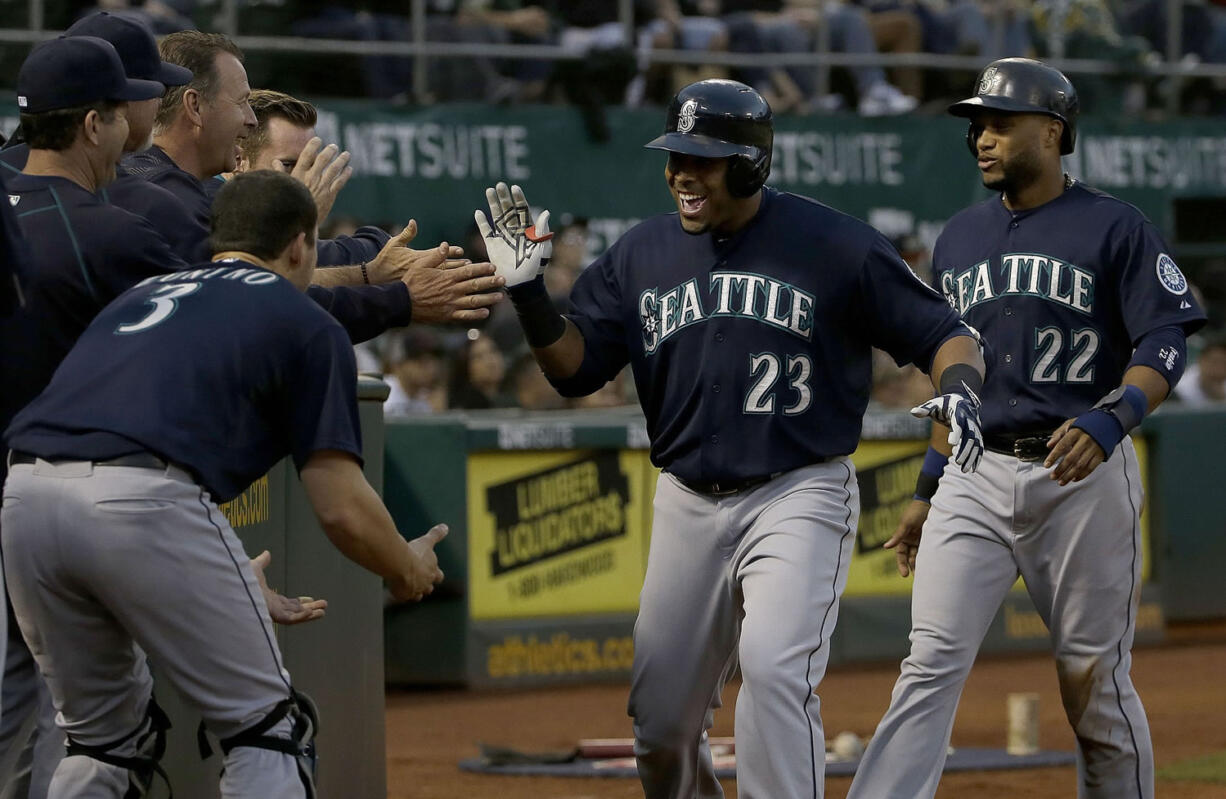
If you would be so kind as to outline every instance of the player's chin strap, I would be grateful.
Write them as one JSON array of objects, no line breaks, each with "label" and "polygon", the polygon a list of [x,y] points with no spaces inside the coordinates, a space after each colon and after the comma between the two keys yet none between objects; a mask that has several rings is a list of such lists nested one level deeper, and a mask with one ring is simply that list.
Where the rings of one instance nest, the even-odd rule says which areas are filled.
[{"label": "player's chin strap", "polygon": [[[166,732],[172,723],[151,695],[147,708],[145,718],[137,729],[117,740],[100,745],[88,746],[74,741],[71,736],[67,737],[66,757],[85,756],[112,766],[128,770],[130,774],[129,787],[122,799],[140,799],[149,795],[155,775],[160,776],[167,786],[169,799],[173,799],[173,790],[168,776],[159,763],[166,750]],[[126,756],[111,754],[116,749],[135,738],[136,748],[141,754]]]},{"label": "player's chin strap", "polygon": [[[315,778],[317,757],[314,739],[319,727],[318,711],[312,699],[304,693],[291,688],[291,696],[280,702],[262,719],[252,726],[219,742],[224,756],[237,747],[250,747],[280,752],[294,757],[308,799],[316,799]],[[197,731],[197,741],[202,760],[210,757],[213,751],[205,734],[203,721]],[[286,717],[293,719],[289,739],[266,734]]]}]

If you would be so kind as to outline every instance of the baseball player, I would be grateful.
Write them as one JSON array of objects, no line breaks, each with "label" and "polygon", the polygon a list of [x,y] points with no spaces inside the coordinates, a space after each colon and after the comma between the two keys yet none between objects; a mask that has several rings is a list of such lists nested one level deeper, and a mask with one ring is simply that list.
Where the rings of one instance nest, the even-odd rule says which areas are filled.
[{"label": "baseball player", "polygon": [[[328,150],[320,157],[322,142],[316,135],[317,110],[312,104],[280,92],[258,88],[250,93],[249,100],[257,125],[246,135],[239,139],[235,173],[260,169],[275,169],[288,172],[310,186],[324,183],[327,174],[314,179],[310,172],[319,170],[318,163],[325,161]],[[314,280],[318,285],[356,285],[364,282],[360,266],[342,266],[375,260],[372,268],[379,273],[378,251],[388,243],[389,235],[378,227],[361,226],[353,234],[319,242],[320,261],[334,268],[317,270]],[[349,154],[345,152],[338,155],[326,168],[329,173],[339,164],[343,167],[331,183],[314,192],[321,221],[327,218],[337,194],[347,181],[352,171],[347,165]],[[206,192],[211,198],[232,172],[204,182]],[[416,234],[416,221],[409,221],[410,237]],[[452,248],[452,256],[462,255],[460,248]]]},{"label": "baseball player", "polygon": [[256,576],[217,503],[230,500],[286,455],[298,466],[308,498],[329,537],[348,558],[386,578],[394,596],[420,600],[442,579],[432,547],[447,533],[445,525],[407,543],[362,473],[353,348],[341,325],[303,295],[314,269],[316,208],[303,184],[275,172],[256,172],[235,180],[218,194],[212,230],[218,253],[211,264],[142,281],[102,311],[78,341],[45,392],[16,418],[6,433],[10,472],[4,491],[2,555],[16,618],[47,682],[69,744],[51,785],[50,796],[144,796],[158,767],[164,723],[153,702],[146,653],[219,737],[224,754],[222,797],[310,797],[315,718],[309,701],[293,689],[279,652]]},{"label": "baseball player", "polygon": [[1000,193],[953,216],[934,247],[934,277],[952,305],[982,334],[988,354],[981,410],[987,453],[974,476],[944,465],[943,433],[937,426],[913,501],[891,541],[903,576],[914,571],[911,644],[888,710],[866,750],[849,795],[857,799],[933,797],[940,779],[960,691],[983,637],[1005,595],[1020,574],[1051,635],[1065,712],[1078,740],[1079,797],[1098,799],[1154,796],[1153,756],[1145,714],[1129,675],[1141,570],[1139,513],[1143,498],[1136,453],[1128,433],[1167,396],[1184,368],[1185,337],[1206,320],[1157,230],[1136,208],[1064,175],[1060,158],[1076,145],[1076,90],[1061,72],[1034,60],[1011,58],[992,62],[979,76],[974,96],[949,107],[952,114],[970,119],[967,141],[986,187]]},{"label": "baseball player", "polygon": [[20,265],[26,257],[24,240],[21,235],[11,203],[5,201],[8,195],[2,175],[0,172],[0,319],[12,312],[20,303],[21,294],[19,281]]},{"label": "baseball player", "polygon": [[824,738],[815,689],[823,676],[856,528],[860,500],[851,460],[869,395],[871,346],[930,371],[942,395],[920,411],[951,422],[958,464],[973,470],[981,453],[976,405],[982,362],[976,340],[940,296],[914,277],[884,237],[867,225],[812,200],[764,187],[772,155],[772,110],[756,91],[738,82],[708,79],[683,88],[669,104],[665,134],[646,145],[669,153],[664,175],[678,212],[651,218],[632,229],[579,276],[571,294],[574,310],[564,318],[552,307],[540,271],[549,251],[548,211],[532,222],[522,191],[500,184],[487,192],[491,218],[476,214],[492,260],[506,279],[529,345],[558,392],[571,397],[592,393],[631,364],[651,441],[651,459],[660,469],[648,566],[634,635],[635,657],[630,697],[639,772],[648,799],[722,797],[705,740],[724,682],[738,662],[744,681],[737,701],[738,795],[750,799],[820,796],[823,792]]},{"label": "baseball player", "polygon": [[[156,103],[164,89],[162,82],[125,77],[128,68],[109,41],[78,34],[36,48],[17,77],[26,142],[21,162],[25,172],[9,173],[3,198],[25,238],[39,243],[22,262],[24,306],[0,322],[0,386],[0,430],[7,426],[17,412],[42,391],[78,336],[106,303],[142,279],[187,267],[145,220],[101,200],[133,131],[143,124],[146,139],[152,127],[152,114],[141,123],[139,111],[130,120],[125,113],[133,105]],[[41,798],[64,749],[55,730],[48,697],[16,624],[11,624],[4,665],[3,704],[6,711],[0,719],[0,782],[6,796]],[[129,54],[143,50],[157,58],[156,44],[144,29],[108,15],[97,15],[93,22],[120,42]],[[268,591],[267,598],[280,623],[296,622],[293,608],[283,615],[283,598]],[[146,97],[130,101],[107,99],[121,92],[130,96],[136,86]],[[39,721],[29,740],[23,737],[33,713]],[[0,480],[6,470],[0,461]],[[160,74],[154,66],[146,74]]]},{"label": "baseball player", "polygon": [[[159,45],[163,58],[193,71],[192,83],[170,90],[162,100],[155,125],[154,146],[126,158],[123,165],[132,174],[175,193],[189,212],[183,224],[193,230],[196,243],[185,256],[191,261],[206,257],[209,209],[212,201],[203,183],[216,174],[235,170],[235,144],[256,125],[248,101],[250,92],[240,49],[223,35],[184,31],[166,36]],[[354,266],[372,282],[391,281],[387,286],[338,287],[323,304],[349,331],[355,343],[408,323],[469,322],[485,319],[502,294],[489,290],[501,286],[488,263],[468,263],[458,257],[460,250],[443,245],[420,252],[406,247],[417,229],[410,224],[401,235],[387,242],[366,267]],[[336,186],[326,175],[337,163],[336,147],[331,145],[320,154],[327,166],[321,171],[303,161],[296,166],[299,176],[310,170],[323,183]],[[321,251],[327,262],[329,250]]]},{"label": "baseball player", "polygon": [[[157,81],[168,87],[186,84],[192,77],[190,70],[162,61],[152,32],[137,20],[104,12],[97,12],[84,17],[68,28],[66,36],[94,36],[110,42],[118,52],[128,78]],[[134,184],[144,183],[138,178],[130,177],[121,166],[116,168],[116,178],[103,189],[102,198],[147,220],[176,251],[186,244],[182,239],[188,228],[181,222],[187,211],[175,196],[164,190],[146,191]],[[149,147],[160,97],[147,100],[129,103],[126,116],[129,124],[129,134],[123,151],[132,152]],[[0,151],[0,172],[19,173],[25,166],[29,151],[27,142],[15,140]]]}]

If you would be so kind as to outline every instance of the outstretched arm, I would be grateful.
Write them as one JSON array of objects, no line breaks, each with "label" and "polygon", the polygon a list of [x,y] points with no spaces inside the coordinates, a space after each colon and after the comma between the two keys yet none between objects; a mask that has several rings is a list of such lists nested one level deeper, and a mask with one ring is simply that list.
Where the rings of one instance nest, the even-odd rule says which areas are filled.
[{"label": "outstretched arm", "polygon": [[314,453],[299,472],[309,500],[325,532],[336,547],[349,559],[386,580],[391,591],[398,599],[418,600],[432,592],[434,586],[443,579],[433,548],[447,533],[447,525],[436,525],[423,536],[408,542],[400,536],[388,511],[367,481],[353,456],[341,451],[320,451]]}]

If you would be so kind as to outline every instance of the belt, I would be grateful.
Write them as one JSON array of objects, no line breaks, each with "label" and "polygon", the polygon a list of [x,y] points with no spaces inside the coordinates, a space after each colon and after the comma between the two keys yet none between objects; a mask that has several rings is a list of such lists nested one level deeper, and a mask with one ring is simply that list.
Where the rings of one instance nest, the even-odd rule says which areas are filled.
[{"label": "belt", "polygon": [[984,446],[989,451],[1014,457],[1024,462],[1032,462],[1044,460],[1049,452],[1047,443],[1053,431],[1048,430],[1022,433],[1007,433],[988,435],[984,435]]},{"label": "belt", "polygon": [[783,472],[778,472],[767,475],[742,479],[711,482],[690,481],[670,472],[673,477],[686,488],[693,492],[709,496],[728,496],[744,492],[762,485],[783,474]]},{"label": "belt", "polygon": [[[168,468],[168,462],[148,452],[138,452],[113,458],[91,461],[96,466],[108,466],[163,469]],[[39,456],[24,452],[13,450],[10,454],[9,464],[13,465],[24,464],[33,464],[38,460]],[[61,460],[74,460],[69,457]]]}]

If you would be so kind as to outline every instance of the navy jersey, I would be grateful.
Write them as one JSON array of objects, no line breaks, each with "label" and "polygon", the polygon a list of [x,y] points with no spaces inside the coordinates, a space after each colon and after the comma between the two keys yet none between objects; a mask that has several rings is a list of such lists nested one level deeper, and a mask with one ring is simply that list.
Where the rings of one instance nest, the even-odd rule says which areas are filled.
[{"label": "navy jersey", "polygon": [[[190,218],[195,224],[191,226],[188,261],[207,260],[212,256],[208,241],[212,201],[225,182],[219,175],[202,182],[181,168],[160,148],[155,145],[144,151],[126,156],[121,166],[122,172],[160,187],[178,197]],[[321,267],[359,264],[373,260],[390,238],[386,232],[374,226],[363,226],[352,236],[342,236],[335,239],[322,239],[317,242],[317,263]],[[115,201],[121,206],[138,213],[140,209],[132,206],[138,201],[146,208],[150,203],[148,199],[117,197]]]},{"label": "navy jersey", "polygon": [[356,364],[347,335],[338,323],[285,279],[272,272],[241,261],[228,260],[150,279],[132,288],[100,312],[61,365],[47,389],[18,415],[5,435],[8,447],[52,459],[105,459],[145,449],[191,470],[219,503],[231,499],[288,454],[300,469],[315,451],[336,450],[362,456],[356,394]]},{"label": "navy jersey", "polygon": [[[173,208],[168,204],[161,209],[162,214],[175,213],[178,222],[164,222],[186,232],[175,236],[181,247],[179,251],[186,261],[204,261],[213,255],[208,243],[212,199],[201,181],[178,167],[164,151],[155,146],[145,151],[126,156],[121,167],[127,177],[120,191],[111,190],[108,195],[112,202],[136,213],[156,202],[156,193],[169,192],[180,200]],[[359,343],[375,337],[389,328],[407,326],[411,321],[412,304],[405,285],[398,281],[384,285],[325,288],[311,285],[307,293],[338,320],[348,332],[353,343]]]},{"label": "navy jersey", "polygon": [[933,249],[934,278],[952,306],[983,336],[987,346],[981,417],[986,434],[1048,430],[1085,411],[1120,383],[1137,341],[1145,334],[1166,326],[1181,326],[1187,334],[1199,328],[1206,318],[1157,230],[1136,207],[1076,182],[1056,199],[1036,208],[1011,213],[997,196],[962,211],[950,220]]},{"label": "navy jersey", "polygon": [[766,189],[759,212],[747,226],[727,239],[684,233],[675,213],[648,219],[628,232],[579,277],[571,296],[576,311],[570,316],[586,340],[584,372],[606,381],[631,363],[652,444],[652,462],[684,479],[710,481],[748,479],[804,466],[826,457],[851,453],[856,448],[871,386],[871,346],[886,350],[900,363],[916,363],[926,371],[941,341],[966,329],[941,296],[915,277],[884,237],[864,223],[807,198]]},{"label": "navy jersey", "polygon": [[24,251],[25,246],[5,184],[2,173],[0,173],[0,319],[16,309],[20,296],[19,279],[22,265],[28,258]]},{"label": "navy jersey", "polygon": [[161,236],[142,219],[102,201],[99,197],[66,178],[6,174],[6,202],[15,213],[24,239],[38,246],[29,246],[21,274],[25,305],[3,322],[5,348],[0,357],[0,424],[6,424],[14,414],[45,387],[55,369],[100,309],[132,285],[149,276],[177,271],[188,265],[171,251]]}]

